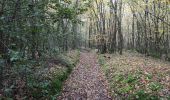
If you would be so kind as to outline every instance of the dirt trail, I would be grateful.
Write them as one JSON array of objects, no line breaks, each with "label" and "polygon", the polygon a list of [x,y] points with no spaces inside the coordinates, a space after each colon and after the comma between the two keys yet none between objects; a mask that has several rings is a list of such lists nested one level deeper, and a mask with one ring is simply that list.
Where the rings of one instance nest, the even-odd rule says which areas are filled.
[{"label": "dirt trail", "polygon": [[57,98],[57,100],[111,100],[110,96],[109,95],[108,88],[108,84],[103,73],[102,72],[98,63],[97,60],[95,53],[81,53],[80,57],[80,61],[78,65],[75,68],[64,85],[62,95]]}]

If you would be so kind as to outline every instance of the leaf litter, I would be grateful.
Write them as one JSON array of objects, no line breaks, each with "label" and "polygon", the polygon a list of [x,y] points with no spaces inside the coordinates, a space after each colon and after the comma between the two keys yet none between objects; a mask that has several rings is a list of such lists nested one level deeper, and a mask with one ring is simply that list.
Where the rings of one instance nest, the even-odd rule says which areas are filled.
[{"label": "leaf litter", "polygon": [[102,67],[103,71],[104,71],[110,86],[111,95],[114,100],[130,99],[141,100],[158,100],[162,99],[165,100],[169,100],[170,98],[170,63],[159,59],[157,59],[150,57],[146,57],[143,55],[137,53],[125,52],[124,55],[114,54],[109,54],[99,55],[99,63],[103,61]]},{"label": "leaf litter", "polygon": [[105,77],[103,72],[102,72],[101,68],[98,63],[97,56],[95,53],[88,52],[84,53],[86,52],[82,53],[81,52],[79,64],[76,66],[66,82],[65,83],[63,87],[63,89],[61,94],[62,95],[57,98],[59,100],[111,100],[108,90],[109,90],[108,83]]}]

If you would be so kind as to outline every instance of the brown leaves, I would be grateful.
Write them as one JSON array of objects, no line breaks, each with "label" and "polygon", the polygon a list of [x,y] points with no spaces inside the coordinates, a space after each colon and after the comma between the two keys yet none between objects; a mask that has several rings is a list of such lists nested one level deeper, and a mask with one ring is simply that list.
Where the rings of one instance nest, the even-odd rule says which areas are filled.
[{"label": "brown leaves", "polygon": [[[69,99],[74,100],[80,99],[87,100],[97,100],[95,99],[109,100],[109,96],[108,89],[107,81],[105,80],[104,75],[101,70],[99,65],[97,62],[96,55],[93,53],[81,53],[80,60],[80,62],[74,70],[67,81],[65,83],[65,87],[64,85],[62,96],[61,96],[57,99],[61,100],[65,100]],[[66,91],[68,92],[63,92]]]},{"label": "brown leaves", "polygon": [[[112,88],[111,87],[111,91],[114,91],[113,96],[114,97],[122,97],[120,98],[132,97],[135,95],[139,95],[136,97],[140,97],[139,94],[146,95],[149,97],[148,98],[154,95],[154,96],[158,97],[163,96],[160,98],[167,98],[170,93],[170,70],[170,63],[156,59],[144,57],[145,56],[135,53],[133,53],[125,52],[125,54],[121,56],[116,54],[107,56],[111,56],[111,59],[105,59],[105,65],[104,63],[103,68],[104,70],[108,70],[110,71],[105,71],[105,73],[107,77]],[[106,67],[109,66],[111,67]]]}]

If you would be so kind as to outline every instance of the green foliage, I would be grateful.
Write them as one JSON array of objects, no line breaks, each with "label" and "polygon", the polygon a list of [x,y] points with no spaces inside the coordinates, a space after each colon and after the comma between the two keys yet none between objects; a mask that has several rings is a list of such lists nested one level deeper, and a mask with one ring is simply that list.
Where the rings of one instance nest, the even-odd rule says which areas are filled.
[{"label": "green foliage", "polygon": [[20,59],[21,59],[21,55],[20,52],[11,50],[9,52],[10,60],[11,62],[16,61]]},{"label": "green foliage", "polygon": [[[24,98],[28,99],[32,98],[35,99],[50,100],[56,98],[60,91],[62,87],[63,82],[68,76],[75,64],[74,60],[78,60],[77,53],[75,58],[70,60],[70,57],[62,57],[59,61],[62,67],[65,67],[62,72],[56,75],[51,75],[51,77],[47,77],[49,72],[48,68],[52,67],[48,65],[48,59],[58,59],[57,56],[62,55],[69,50],[71,50],[75,42],[74,40],[81,42],[81,38],[77,40],[78,35],[80,36],[77,29],[73,31],[73,27],[78,27],[80,20],[77,15],[84,14],[85,10],[83,6],[76,5],[70,0],[31,0],[33,1],[25,0],[13,0],[15,1],[7,0],[1,0],[0,5],[2,9],[0,12],[0,74],[0,94],[4,96],[5,100],[9,98],[16,99],[16,94],[20,100]],[[46,74],[47,76],[43,76]]]},{"label": "green foliage", "polygon": [[[135,64],[139,64],[135,61],[137,61],[135,58],[133,58],[135,62],[132,62],[131,63],[133,63],[132,65],[129,63],[132,59],[129,60],[129,56],[125,55],[128,57],[128,60],[125,61],[125,60],[122,56],[120,61],[120,59],[116,57],[112,59],[112,58],[108,60],[101,56],[100,54],[99,58],[99,62],[102,66],[103,71],[104,71],[107,78],[110,84],[111,90],[112,91],[114,91],[112,95],[115,99],[116,98],[124,100],[126,99],[131,100],[155,100],[166,99],[169,97],[165,96],[163,96],[159,93],[164,90],[162,89],[164,88],[162,82],[158,81],[160,80],[159,78],[164,76],[158,74],[154,66],[152,70],[149,66],[145,65],[150,68],[146,69],[142,67],[136,67],[137,65]],[[131,70],[125,70],[125,67],[128,67],[126,68]],[[147,64],[150,65],[150,63]],[[123,69],[121,68],[122,66],[123,68]],[[149,71],[150,69],[151,71],[151,72]],[[132,56],[134,57],[134,55]],[[102,61],[101,59],[102,57]],[[103,62],[104,60],[104,64]],[[131,67],[129,66],[133,66]],[[115,59],[117,60],[114,60]]]},{"label": "green foliage", "polygon": [[138,91],[134,94],[134,98],[138,100],[146,100],[148,96],[147,92],[146,94],[144,90],[140,90]]},{"label": "green foliage", "polygon": [[149,80],[153,78],[153,75],[151,74],[146,74],[147,79]]},{"label": "green foliage", "polygon": [[129,99],[130,100],[130,98],[132,98],[136,100],[160,100],[160,97],[156,95],[154,95],[147,93],[143,90],[140,90],[138,91],[134,94],[129,97]]},{"label": "green foliage", "polygon": [[[56,79],[53,80],[51,85],[52,87],[53,88],[54,88],[52,92],[53,93],[60,92],[62,88],[62,81],[61,80],[56,78]],[[61,77],[60,76],[60,78],[61,78]]]},{"label": "green foliage", "polygon": [[130,92],[132,89],[133,91],[133,87],[132,87],[128,85],[128,86],[123,87],[118,90],[118,92],[122,93],[122,94]]},{"label": "green foliage", "polygon": [[116,76],[115,77],[115,81],[119,82],[124,80],[124,76],[122,75],[118,75]]},{"label": "green foliage", "polygon": [[160,53],[155,51],[156,50],[152,50],[152,52],[151,50],[149,55],[155,58],[160,58],[161,57]]},{"label": "green foliage", "polygon": [[9,88],[5,88],[4,91],[5,96],[10,97],[12,96],[12,90],[14,86],[15,85],[11,85]]},{"label": "green foliage", "polygon": [[[64,65],[62,65],[58,64],[62,67],[57,68],[58,65],[53,65],[57,67],[56,68],[52,70],[52,72],[41,67],[42,66],[45,64],[40,62],[42,61],[38,61],[38,62],[33,60],[28,62],[26,59],[24,62],[24,59],[20,60],[15,60],[14,67],[13,67],[11,75],[15,76],[16,80],[15,84],[14,84],[9,87],[4,88],[4,93],[3,98],[7,99],[9,97],[14,98],[13,94],[14,92],[14,89],[16,89],[15,91],[19,91],[20,89],[22,90],[19,85],[19,84],[24,87],[22,88],[27,88],[27,95],[29,95],[30,96],[25,96],[25,98],[29,99],[30,97],[36,99],[50,99],[50,100],[55,98],[59,95],[62,88],[63,83],[71,72],[73,67],[74,67],[77,62],[79,58],[79,53],[78,51],[74,51],[76,52],[71,55],[75,57],[68,56],[68,54],[62,55],[59,57],[63,59],[59,62],[68,62]],[[27,80],[27,82],[25,85],[25,81],[20,78],[23,78]],[[18,96],[19,95],[23,93],[18,92]],[[58,57],[55,58],[58,59]]]},{"label": "green foliage", "polygon": [[[141,75],[144,73],[137,72],[133,74],[128,74],[127,76],[120,74],[121,75],[116,75],[113,80],[115,80],[115,83],[113,87],[115,89],[116,93],[120,95],[121,97],[121,95],[125,95],[128,94],[128,96],[129,100],[133,99],[132,98],[136,100],[159,100],[159,96],[155,94],[151,94],[155,92],[154,91],[160,91],[158,90],[162,89],[162,85],[160,83],[154,82],[150,82],[150,84],[148,86],[150,87],[147,87],[153,91],[154,92],[150,93],[146,92],[146,90],[140,89],[136,91],[135,90],[137,84],[138,86],[139,84],[139,88],[141,84],[141,87],[143,87],[141,83],[140,84],[141,77]],[[148,74],[145,76],[147,80],[148,78],[149,80],[152,79],[152,75],[151,74]],[[132,92],[134,93],[131,92],[134,91],[136,92]]]},{"label": "green foliage", "polygon": [[149,85],[149,88],[153,91],[157,91],[161,89],[162,87],[160,83],[155,82],[151,82]]},{"label": "green foliage", "polygon": [[[62,88],[63,83],[67,78],[70,73],[71,73],[72,69],[74,66],[71,64],[76,64],[78,59],[79,59],[79,52],[75,51],[74,55],[75,57],[73,58],[67,55],[67,58],[66,55],[60,56],[61,59],[62,57],[62,61],[67,61],[68,65],[65,65],[65,68],[59,69],[55,69],[50,75],[46,74],[48,75],[44,80],[43,78],[44,82],[43,80],[42,84],[39,85],[42,90],[42,92],[46,98],[48,97],[49,99],[53,99],[57,97],[60,93]],[[38,92],[37,92],[38,94],[40,93]],[[36,95],[35,97],[37,97]]]},{"label": "green foliage", "polygon": [[104,57],[100,56],[99,59],[99,64],[103,66],[105,64],[105,60]]},{"label": "green foliage", "polygon": [[131,75],[127,75],[129,76],[123,81],[126,83],[131,83],[136,82],[137,78],[134,76],[130,74]]},{"label": "green foliage", "polygon": [[109,76],[109,68],[110,66],[105,64],[106,62],[104,57],[103,56],[99,56],[99,60],[98,61],[99,63],[102,67],[103,71],[104,71],[106,76]]}]

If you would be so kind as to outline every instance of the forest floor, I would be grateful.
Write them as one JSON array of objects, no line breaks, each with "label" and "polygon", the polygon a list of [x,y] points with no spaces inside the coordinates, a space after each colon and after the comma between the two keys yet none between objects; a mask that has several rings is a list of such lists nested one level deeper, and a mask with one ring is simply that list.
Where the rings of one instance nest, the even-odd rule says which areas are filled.
[{"label": "forest floor", "polygon": [[75,68],[64,84],[61,96],[59,96],[57,100],[111,100],[108,90],[109,90],[108,85],[108,83],[104,75],[104,74],[101,69],[100,65],[98,63],[97,56],[95,53],[87,52],[82,52],[80,55],[80,61],[78,65]]},{"label": "forest floor", "polygon": [[123,55],[115,54],[107,54],[99,55],[99,62],[106,76],[109,83],[112,98],[114,98],[114,100],[120,100],[124,99],[137,100],[170,100],[170,63],[167,61],[165,61],[151,57],[147,57],[143,55],[136,52],[129,51],[125,51]]},{"label": "forest floor", "polygon": [[113,100],[123,100],[127,99],[134,100],[161,100],[159,99],[165,100],[169,100],[170,98],[170,63],[162,60],[144,56],[144,55],[134,52],[126,51],[123,55],[115,54],[100,54],[98,55],[94,52],[81,52],[80,56],[80,60],[76,67],[74,69],[71,74],[65,82],[63,88],[61,95],[58,98],[58,100]]}]

